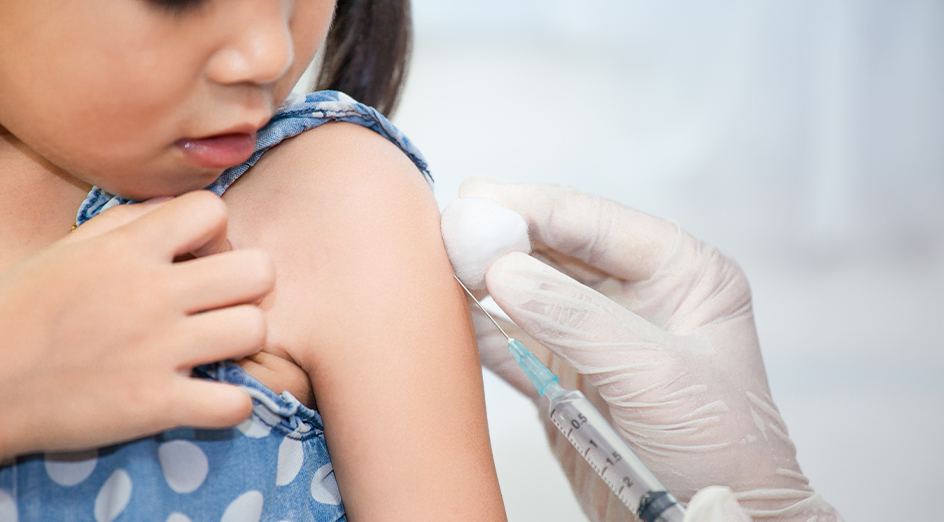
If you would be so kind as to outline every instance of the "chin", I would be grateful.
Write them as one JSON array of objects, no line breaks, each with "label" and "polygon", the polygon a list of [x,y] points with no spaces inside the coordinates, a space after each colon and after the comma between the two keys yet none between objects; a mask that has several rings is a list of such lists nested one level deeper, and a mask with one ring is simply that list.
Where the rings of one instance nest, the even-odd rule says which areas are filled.
[{"label": "chin", "polygon": [[158,197],[175,197],[190,192],[203,189],[213,183],[225,169],[220,169],[212,171],[189,176],[185,179],[157,182],[145,188],[139,185],[132,187],[113,187],[115,188],[101,187],[111,193],[131,200],[140,201]]}]

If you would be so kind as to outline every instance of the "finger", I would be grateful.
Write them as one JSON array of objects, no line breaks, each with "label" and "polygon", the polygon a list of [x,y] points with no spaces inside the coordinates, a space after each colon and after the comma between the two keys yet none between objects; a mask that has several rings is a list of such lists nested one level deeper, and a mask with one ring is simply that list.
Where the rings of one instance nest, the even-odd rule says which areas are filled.
[{"label": "finger", "polygon": [[589,195],[568,186],[519,184],[476,175],[465,180],[459,190],[460,197],[480,197],[489,198],[519,213],[527,221],[532,239],[627,281],[638,281],[647,279],[655,273],[675,249],[681,232],[677,225],[600,197]]},{"label": "finger", "polygon": [[539,242],[535,242],[532,253],[533,257],[584,284],[599,290],[598,285],[608,281],[625,282],[623,278],[617,277],[591,265],[578,258],[562,253]]},{"label": "finger", "polygon": [[231,247],[226,235],[228,212],[221,198],[208,191],[201,190],[185,194],[163,204],[157,209],[130,223],[125,227],[130,237],[134,238],[145,247],[165,258],[171,259],[183,254],[196,253],[202,256],[229,251]]},{"label": "finger", "polygon": [[[592,289],[587,287],[534,259],[524,254],[510,253],[495,261],[486,274],[486,281],[490,294],[495,301],[516,324],[541,344],[559,356],[579,373],[593,377],[627,370],[647,364],[669,344],[670,335]],[[598,387],[601,382],[592,382]]]},{"label": "finger", "polygon": [[252,411],[252,401],[247,393],[235,385],[194,378],[182,377],[173,392],[175,405],[175,425],[198,428],[213,429],[232,427],[247,419]]},{"label": "finger", "polygon": [[230,359],[239,359],[257,353],[264,347],[267,334],[265,318],[263,312],[257,307],[250,305],[243,305],[196,314],[185,319],[180,331],[177,370],[188,370],[199,365]]},{"label": "finger", "polygon": [[[482,311],[474,309],[472,313],[482,364],[520,392],[536,401],[539,396],[536,388],[515,360],[508,347],[508,341]],[[493,318],[510,337],[520,342],[560,379],[561,385],[569,389],[578,388],[585,392],[588,398],[592,398],[592,392],[576,370],[553,352],[535,340],[523,330],[512,322],[493,314]]]},{"label": "finger", "polygon": [[168,197],[163,197],[152,199],[136,204],[117,205],[106,210],[90,219],[81,226],[72,231],[64,240],[68,242],[91,238],[121,227],[151,212],[172,199]]},{"label": "finger", "polygon": [[243,303],[251,303],[258,302],[273,289],[275,282],[275,272],[270,256],[265,252],[258,250],[241,250],[202,258],[175,264],[173,268],[186,313],[193,313]]},{"label": "finger", "polygon": [[[504,380],[518,391],[536,401],[539,397],[538,390],[512,356],[508,346],[508,341],[480,310],[477,314],[473,311],[473,319],[476,329],[482,362],[484,366]],[[559,378],[563,386],[571,388],[581,387],[580,378],[575,370],[512,322],[499,317],[494,318],[511,338],[520,342]]]}]

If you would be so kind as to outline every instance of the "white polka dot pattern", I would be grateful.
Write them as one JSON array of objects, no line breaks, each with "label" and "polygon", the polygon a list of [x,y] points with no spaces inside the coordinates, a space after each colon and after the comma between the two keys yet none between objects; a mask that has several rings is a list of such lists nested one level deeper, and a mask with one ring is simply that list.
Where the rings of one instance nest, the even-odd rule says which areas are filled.
[{"label": "white polka dot pattern", "polygon": [[221,519],[221,522],[258,522],[261,516],[263,501],[263,495],[258,491],[249,491],[236,498],[226,509]]},{"label": "white polka dot pattern", "polygon": [[79,484],[89,477],[97,464],[98,456],[98,450],[90,450],[81,452],[59,453],[47,453],[44,457],[44,467],[51,480],[64,487],[70,487]]},{"label": "white polka dot pattern", "polygon": [[[236,429],[209,430],[186,428],[115,444],[85,458],[76,456],[19,459],[13,465],[0,467],[0,522],[42,522],[77,519],[102,522],[148,521],[165,522],[229,522],[290,521],[339,520],[345,517],[324,435],[321,414],[300,404],[290,393],[275,394],[230,360],[195,367],[194,376],[241,387],[253,397],[253,415]],[[310,93],[290,109],[275,116],[259,134],[252,160],[227,170],[208,188],[219,196],[266,152],[278,143],[329,121],[347,121],[376,131],[406,153],[428,181],[432,182],[420,152],[394,126],[373,109],[353,102],[348,96],[331,91]],[[129,201],[93,188],[76,217],[80,224],[105,208]]]},{"label": "white polka dot pattern", "polygon": [[238,425],[237,428],[246,436],[252,438],[262,438],[267,436],[270,432],[271,428],[263,422],[255,415],[251,415],[250,417]]},{"label": "white polka dot pattern", "polygon": [[130,500],[132,488],[132,482],[130,477],[126,471],[119,468],[107,479],[97,495],[94,505],[94,515],[96,522],[111,522],[120,515],[123,510],[127,507]]},{"label": "white polka dot pattern", "polygon": [[302,466],[304,459],[304,450],[301,442],[285,436],[280,444],[278,450],[277,471],[276,486],[283,486],[292,482],[296,477]]},{"label": "white polka dot pattern", "polygon": [[12,495],[5,489],[0,489],[0,521],[7,522],[17,522],[18,518],[17,507]]},{"label": "white polka dot pattern", "polygon": [[171,489],[178,493],[191,493],[201,486],[207,476],[209,469],[207,457],[199,447],[191,442],[180,440],[175,440],[162,444],[158,449],[158,457],[166,482]]},{"label": "white polka dot pattern", "polygon": [[341,499],[332,465],[329,462],[317,470],[314,475],[311,482],[311,495],[314,500],[322,504],[337,505],[341,504]]}]

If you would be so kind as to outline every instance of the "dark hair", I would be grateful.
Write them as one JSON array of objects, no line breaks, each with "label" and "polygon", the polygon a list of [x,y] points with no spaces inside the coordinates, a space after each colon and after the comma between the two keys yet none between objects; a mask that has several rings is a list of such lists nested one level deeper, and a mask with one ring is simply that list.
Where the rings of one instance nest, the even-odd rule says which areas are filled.
[{"label": "dark hair", "polygon": [[326,39],[322,64],[316,83],[316,88],[342,91],[361,102],[374,107],[386,116],[390,116],[395,110],[405,81],[412,44],[412,26],[409,0],[338,0],[332,25]]}]

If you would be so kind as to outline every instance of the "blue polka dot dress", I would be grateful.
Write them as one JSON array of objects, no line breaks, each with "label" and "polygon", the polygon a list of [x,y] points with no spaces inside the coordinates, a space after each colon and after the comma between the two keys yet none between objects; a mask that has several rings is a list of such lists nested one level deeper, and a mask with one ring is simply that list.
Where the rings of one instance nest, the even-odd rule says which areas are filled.
[{"label": "blue polka dot dress", "polygon": [[[222,430],[179,429],[127,443],[82,452],[32,455],[17,458],[14,464],[0,468],[0,522],[78,521],[101,522],[147,521],[170,522],[327,522],[347,520],[324,437],[320,413],[304,406],[287,391],[278,396],[230,361],[195,368],[196,376],[239,385],[253,397],[253,415],[235,428]],[[409,140],[376,110],[358,103],[342,93],[321,91],[291,99],[259,133],[255,152],[247,162],[225,171],[208,189],[220,195],[267,151],[282,141],[330,121],[347,121],[370,128],[402,148],[432,185],[425,160]],[[80,224],[109,207],[131,202],[94,188],[81,207],[76,220]]]}]

